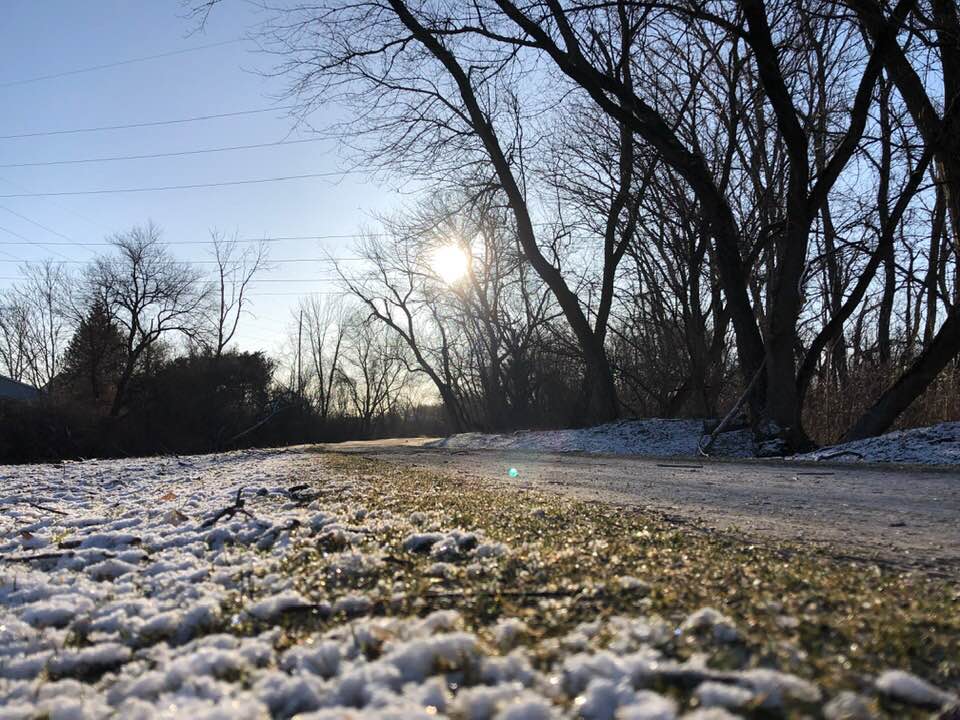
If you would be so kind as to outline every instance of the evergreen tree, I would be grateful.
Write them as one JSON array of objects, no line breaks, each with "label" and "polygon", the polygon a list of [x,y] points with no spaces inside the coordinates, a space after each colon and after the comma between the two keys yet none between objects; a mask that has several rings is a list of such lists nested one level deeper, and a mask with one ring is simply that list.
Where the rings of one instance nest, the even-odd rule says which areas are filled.
[{"label": "evergreen tree", "polygon": [[109,403],[115,390],[115,386],[123,365],[123,337],[104,303],[98,299],[82,320],[67,347],[61,385],[65,392],[76,399],[98,405]]}]

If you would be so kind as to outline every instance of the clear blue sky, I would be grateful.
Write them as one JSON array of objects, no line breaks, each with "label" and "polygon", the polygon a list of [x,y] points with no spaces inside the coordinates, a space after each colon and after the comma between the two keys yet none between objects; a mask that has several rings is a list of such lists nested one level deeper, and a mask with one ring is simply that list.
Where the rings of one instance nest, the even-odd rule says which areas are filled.
[{"label": "clear blue sky", "polygon": [[[183,118],[283,105],[276,98],[283,84],[257,74],[271,68],[273,61],[244,39],[261,17],[248,2],[223,2],[200,34],[177,0],[43,0],[4,0],[0,37],[0,136]],[[397,204],[397,194],[356,175],[338,182],[320,179],[176,191],[0,199],[0,287],[8,286],[18,273],[16,260],[86,260],[107,248],[42,243],[102,242],[105,237],[151,219],[162,227],[166,241],[205,240],[211,227],[246,237],[351,234],[369,223],[371,213]],[[336,171],[348,166],[335,141],[322,139],[317,142],[171,158],[35,167],[0,167],[0,195],[210,183]],[[259,114],[166,126],[0,140],[0,165],[183,151],[314,137],[308,130],[293,130],[293,121],[281,110]],[[291,282],[331,275],[321,263],[279,263],[256,288],[254,314],[241,327],[240,347],[276,351],[297,296],[281,294],[330,290],[328,282]],[[338,255],[349,254],[350,240],[302,240],[271,243],[271,260],[317,257],[328,248]],[[234,40],[229,44],[125,65],[45,79],[39,77]],[[205,246],[172,246],[182,259],[209,259]],[[310,118],[320,128],[334,115]]]}]

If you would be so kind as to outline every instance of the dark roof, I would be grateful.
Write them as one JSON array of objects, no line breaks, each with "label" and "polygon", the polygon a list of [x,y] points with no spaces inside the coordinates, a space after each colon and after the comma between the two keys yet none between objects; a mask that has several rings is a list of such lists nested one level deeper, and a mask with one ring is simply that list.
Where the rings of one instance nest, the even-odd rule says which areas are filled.
[{"label": "dark roof", "polygon": [[38,398],[41,395],[41,391],[30,385],[10,379],[0,375],[0,398],[7,398],[21,400],[29,400]]}]

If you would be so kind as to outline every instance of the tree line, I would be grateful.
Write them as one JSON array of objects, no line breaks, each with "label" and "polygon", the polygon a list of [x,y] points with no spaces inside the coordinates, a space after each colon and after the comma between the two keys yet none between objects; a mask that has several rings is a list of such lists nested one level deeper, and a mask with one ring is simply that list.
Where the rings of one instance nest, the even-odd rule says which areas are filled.
[{"label": "tree line", "polygon": [[[436,409],[413,404],[388,347],[379,345],[384,338],[359,321],[349,328],[347,314],[336,317],[340,357],[335,360],[333,376],[324,380],[327,396],[339,398],[319,405],[308,387],[308,374],[298,367],[299,378],[286,383],[288,357],[237,351],[235,339],[251,306],[250,287],[259,273],[269,267],[264,244],[244,245],[214,232],[210,241],[212,277],[193,264],[176,259],[154,225],[150,224],[110,237],[111,249],[72,274],[53,261],[23,266],[23,279],[0,295],[0,374],[43,390],[38,401],[0,400],[0,462],[114,455],[200,452],[249,446],[330,440],[407,430],[437,430]],[[323,343],[314,331],[320,322],[316,300],[302,303],[307,311],[307,343]]]},{"label": "tree line", "polygon": [[[427,223],[446,218],[483,225],[493,217],[510,239],[514,265],[500,267],[502,287],[528,287],[535,294],[520,323],[533,335],[547,334],[557,359],[573,350],[581,373],[572,397],[581,422],[613,419],[632,412],[713,412],[730,401],[725,389],[737,385],[759,437],[784,450],[803,448],[815,440],[855,439],[881,433],[927,402],[956,417],[956,360],[960,346],[957,264],[960,229],[960,24],[955,0],[741,0],[734,2],[612,0],[608,2],[479,0],[342,2],[280,3],[262,29],[262,44],[278,57],[299,117],[331,101],[354,110],[340,129],[363,166],[452,201]],[[503,330],[480,327],[497,314],[475,291],[469,299],[444,295],[441,309],[416,310],[411,304],[432,304],[410,263],[408,230],[395,228],[394,240],[364,248],[380,270],[353,285],[371,313],[417,351],[410,318],[419,312],[435,330],[415,361],[440,392],[455,426],[470,424],[464,414],[478,387],[492,387],[484,402],[500,403],[510,394],[491,381],[513,382],[503,363],[515,357]],[[478,358],[470,376],[456,377],[466,348]],[[219,0],[193,4],[204,23]],[[452,322],[450,305],[461,302],[464,322]],[[948,397],[923,400],[931,387]],[[852,398],[837,411],[835,398]],[[822,417],[842,418],[842,428]],[[541,309],[536,292],[548,295]]]},{"label": "tree line", "polygon": [[[280,3],[261,30],[261,45],[282,61],[275,75],[287,78],[297,118],[333,101],[351,110],[339,129],[359,166],[388,181],[418,188],[403,210],[378,219],[355,248],[362,264],[337,264],[343,294],[307,296],[294,316],[285,355],[271,360],[269,401],[249,417],[247,442],[301,408],[316,428],[350,417],[350,433],[369,435],[427,424],[450,431],[581,425],[632,416],[716,417],[741,404],[764,449],[784,453],[818,443],[876,435],[892,427],[960,418],[960,132],[960,20],[953,0],[740,0],[736,2],[509,2],[505,0],[360,3],[344,2]],[[140,290],[125,289],[121,265],[139,263],[136,240],[85,272],[83,302],[65,326],[50,288],[61,286],[55,264],[31,270],[24,302],[8,302],[1,328],[5,373],[41,385],[56,376],[62,333],[101,306],[122,341],[106,416],[122,417],[146,368],[165,364],[163,337],[183,337],[186,357],[222,358],[245,306],[244,273],[259,266],[254,256],[224,258],[211,290],[163,251],[142,257],[171,271],[162,295],[177,301],[151,306],[151,324],[139,321]],[[456,278],[445,277],[437,253],[461,252],[467,269]],[[218,0],[196,2],[196,14],[206,23]],[[439,399],[443,425],[425,407]],[[20,352],[23,342],[43,351]]]}]

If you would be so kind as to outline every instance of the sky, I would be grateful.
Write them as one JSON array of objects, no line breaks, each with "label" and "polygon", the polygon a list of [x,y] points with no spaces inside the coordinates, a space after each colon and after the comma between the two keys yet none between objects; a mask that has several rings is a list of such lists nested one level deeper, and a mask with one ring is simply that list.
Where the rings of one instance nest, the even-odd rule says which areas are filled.
[{"label": "sky", "polygon": [[[55,259],[75,270],[108,247],[90,245],[152,219],[176,256],[184,260],[210,260],[207,242],[211,228],[244,238],[354,235],[371,224],[373,215],[399,205],[403,188],[379,186],[363,175],[175,190],[22,197],[26,194],[82,192],[243,181],[341,171],[351,164],[336,140],[299,127],[282,107],[283,80],[263,77],[276,60],[259,53],[249,37],[263,18],[251,4],[237,0],[218,5],[201,33],[178,0],[100,0],[80,3],[73,0],[3,0],[0,47],[0,289],[16,282],[22,263]],[[352,238],[282,240],[269,243],[272,267],[253,288],[253,317],[244,317],[236,340],[240,349],[278,351],[300,294],[336,291],[328,264],[307,260],[330,252],[337,257],[351,256]],[[70,160],[183,152],[307,139],[285,145],[170,157],[82,163],[35,165]],[[269,111],[154,126],[92,132],[59,132],[252,111]],[[326,127],[341,110],[326,107],[309,118],[312,127]]]}]

